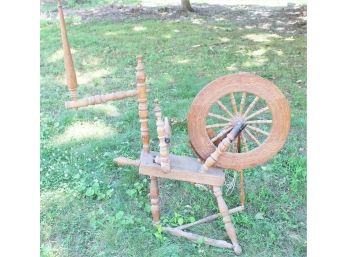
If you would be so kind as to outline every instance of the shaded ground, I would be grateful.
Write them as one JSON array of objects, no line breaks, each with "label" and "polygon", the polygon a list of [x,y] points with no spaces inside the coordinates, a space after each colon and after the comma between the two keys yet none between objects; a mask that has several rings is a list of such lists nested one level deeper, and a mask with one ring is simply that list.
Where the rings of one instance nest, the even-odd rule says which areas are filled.
[{"label": "shaded ground", "polygon": [[[182,11],[179,6],[175,6],[155,7],[112,5],[85,10],[79,9],[80,10],[64,8],[66,16],[75,16],[80,17],[82,21],[89,21],[93,20],[100,21],[110,21],[119,22],[133,20],[145,20],[149,19],[178,21],[189,20],[194,23],[215,22],[230,22],[244,29],[259,29],[271,32],[280,32],[298,34],[305,34],[307,26],[307,6],[289,5],[285,7],[276,7],[253,5],[230,5],[194,4],[195,13],[187,13]],[[42,18],[53,18],[57,17],[56,10],[50,10],[42,13]]]}]

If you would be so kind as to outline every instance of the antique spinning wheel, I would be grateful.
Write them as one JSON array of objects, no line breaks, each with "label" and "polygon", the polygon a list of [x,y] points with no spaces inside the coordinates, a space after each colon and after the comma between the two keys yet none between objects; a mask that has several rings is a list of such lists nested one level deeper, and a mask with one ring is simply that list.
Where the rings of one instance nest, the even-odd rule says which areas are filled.
[{"label": "antique spinning wheel", "polygon": [[256,166],[267,161],[281,149],[286,140],[290,126],[290,109],[286,98],[278,88],[270,81],[253,74],[245,73],[240,73],[221,77],[213,81],[203,88],[194,99],[189,112],[188,119],[188,128],[190,141],[193,149],[201,159],[206,160],[220,142],[239,120],[245,120],[247,125],[245,129],[241,134],[235,144],[230,147],[227,152],[223,153],[215,165],[221,168],[239,170]]}]

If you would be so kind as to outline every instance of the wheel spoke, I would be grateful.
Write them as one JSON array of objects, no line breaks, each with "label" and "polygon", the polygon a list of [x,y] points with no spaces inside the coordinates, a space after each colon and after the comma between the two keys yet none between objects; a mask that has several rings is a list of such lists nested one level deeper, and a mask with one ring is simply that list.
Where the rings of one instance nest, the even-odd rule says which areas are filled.
[{"label": "wheel spoke", "polygon": [[232,113],[227,109],[225,105],[223,105],[221,101],[218,100],[216,103],[218,104],[220,108],[224,111],[232,118],[234,117]]},{"label": "wheel spoke", "polygon": [[234,113],[238,113],[237,106],[237,104],[233,93],[230,93],[230,98],[232,106]]},{"label": "wheel spoke", "polygon": [[261,145],[261,144],[255,136],[246,128],[244,129],[249,137],[259,146]]},{"label": "wheel spoke", "polygon": [[219,123],[217,124],[208,125],[207,124],[206,129],[214,128],[225,127],[232,124],[228,123]]},{"label": "wheel spoke", "polygon": [[216,114],[212,113],[208,113],[208,116],[213,117],[217,119],[224,120],[230,122],[231,120],[223,116]]},{"label": "wheel spoke", "polygon": [[260,98],[256,96],[253,101],[248,107],[243,116],[244,116],[244,117],[248,115],[248,114],[254,107],[259,99]]},{"label": "wheel spoke", "polygon": [[247,121],[246,124],[272,124],[272,120],[253,120],[251,121]]},{"label": "wheel spoke", "polygon": [[252,114],[247,117],[246,116],[246,120],[247,120],[260,114],[270,109],[269,108],[268,106],[265,107],[256,112]]},{"label": "wheel spoke", "polygon": [[269,133],[256,127],[249,125],[248,128],[253,130],[258,133],[261,134],[268,136],[269,134]]},{"label": "wheel spoke", "polygon": [[240,108],[239,112],[242,113],[243,111],[243,109],[244,107],[247,94],[246,92],[243,92],[240,104]]}]

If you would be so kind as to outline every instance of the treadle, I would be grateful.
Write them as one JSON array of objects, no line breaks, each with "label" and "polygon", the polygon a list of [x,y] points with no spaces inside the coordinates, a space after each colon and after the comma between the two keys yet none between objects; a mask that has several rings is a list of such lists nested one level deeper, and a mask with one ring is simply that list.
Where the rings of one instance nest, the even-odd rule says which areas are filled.
[{"label": "treadle", "polygon": [[171,172],[167,173],[163,172],[160,165],[154,162],[154,158],[160,154],[157,152],[151,152],[147,153],[142,150],[140,158],[140,162],[139,173],[145,175],[183,181],[216,186],[223,186],[225,179],[225,175],[222,169],[218,168],[211,168],[205,173],[200,172],[201,166],[202,164],[195,158],[188,157],[169,154],[171,166]]},{"label": "treadle", "polygon": [[164,226],[164,231],[172,235],[180,237],[183,237],[189,240],[197,243],[198,242],[201,240],[206,244],[221,248],[226,248],[233,249],[233,245],[230,243],[224,240],[219,240],[210,238],[200,235],[185,231],[177,228],[165,227]]}]

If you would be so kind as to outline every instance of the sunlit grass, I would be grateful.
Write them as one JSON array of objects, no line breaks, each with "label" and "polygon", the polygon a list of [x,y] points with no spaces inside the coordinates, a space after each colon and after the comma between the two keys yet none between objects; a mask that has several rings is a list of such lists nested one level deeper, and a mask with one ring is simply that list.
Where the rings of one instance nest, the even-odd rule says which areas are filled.
[{"label": "sunlit grass", "polygon": [[77,122],[68,127],[67,128],[64,132],[64,133],[53,138],[53,143],[58,144],[71,143],[72,141],[76,141],[90,139],[98,139],[104,138],[111,135],[114,132],[113,129],[100,122]]}]

